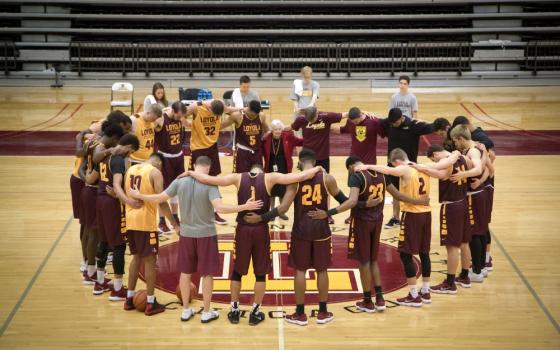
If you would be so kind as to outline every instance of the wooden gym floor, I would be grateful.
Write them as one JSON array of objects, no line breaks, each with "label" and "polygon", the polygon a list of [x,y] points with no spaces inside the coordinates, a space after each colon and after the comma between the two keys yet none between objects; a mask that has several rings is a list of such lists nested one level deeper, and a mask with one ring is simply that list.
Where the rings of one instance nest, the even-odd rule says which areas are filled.
[{"label": "wooden gym floor", "polygon": [[[560,248],[560,221],[557,216],[560,205],[560,155],[500,155],[498,143],[496,194],[491,228],[494,234],[492,249],[495,269],[483,284],[460,290],[457,296],[433,295],[433,303],[420,309],[393,307],[381,314],[355,314],[344,309],[353,302],[333,303],[328,306],[336,317],[330,324],[319,326],[312,322],[306,327],[285,324],[281,319],[268,319],[257,327],[250,327],[244,322],[234,327],[227,320],[227,304],[213,304],[220,309],[220,320],[203,326],[198,317],[187,323],[179,322],[179,310],[170,310],[154,317],[145,317],[138,312],[122,312],[122,303],[109,303],[106,296],[92,297],[91,288],[82,285],[78,269],[80,260],[79,225],[72,218],[68,183],[73,161],[71,156],[1,156],[0,161],[0,282],[0,349],[36,348],[164,348],[183,345],[198,348],[294,348],[309,347],[341,349],[392,348],[407,346],[511,349],[515,348],[556,349],[560,347],[560,273],[557,267]],[[454,88],[413,90],[419,99],[421,119],[430,120],[440,116],[466,115],[475,123],[489,130],[560,130],[560,87],[534,87],[530,88]],[[0,130],[77,131],[87,126],[89,121],[102,118],[108,111],[109,89],[89,88],[15,88],[1,87],[0,92]],[[393,90],[335,89],[323,88],[319,105],[322,110],[344,111],[355,105],[382,115]],[[439,247],[437,181],[432,181],[433,230],[432,241],[433,261],[432,284],[439,283],[444,275],[435,271],[444,270],[445,250]],[[287,100],[288,89],[259,89],[260,96],[272,100],[271,117],[290,121],[291,105]],[[331,164],[340,186],[347,191],[344,157],[333,157]],[[335,217],[337,235],[347,236],[344,213]],[[219,233],[232,233],[234,215],[225,215],[231,225],[219,228]],[[233,188],[221,188],[225,201],[235,201]],[[175,300],[173,295],[157,290],[158,301],[167,302]],[[404,288],[385,295],[389,301],[408,293]],[[140,89],[135,93],[136,105],[141,103],[148,89]],[[548,143],[541,140],[543,149],[558,142],[558,136],[551,136]],[[222,169],[231,170],[231,156],[222,159]],[[383,230],[382,238],[389,239],[397,234],[396,230]],[[168,98],[176,99],[176,91],[168,91]],[[34,136],[21,132],[15,139]],[[386,205],[384,217],[389,218],[391,210]],[[292,313],[293,306],[285,306],[283,310]],[[268,306],[265,311],[277,310],[276,306]],[[378,157],[379,164],[385,163],[385,157]],[[307,315],[316,305],[308,305]],[[291,222],[284,222],[289,232]]]}]

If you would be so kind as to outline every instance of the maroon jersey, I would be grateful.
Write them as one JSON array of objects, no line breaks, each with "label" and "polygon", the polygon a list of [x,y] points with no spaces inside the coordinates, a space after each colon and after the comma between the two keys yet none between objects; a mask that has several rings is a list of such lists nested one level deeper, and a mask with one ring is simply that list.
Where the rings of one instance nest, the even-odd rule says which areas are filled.
[{"label": "maroon jersey", "polygon": [[[86,173],[89,172],[93,171],[95,169],[95,165],[93,161],[93,157],[95,149],[100,143],[96,140],[93,140],[86,143],[85,148],[86,149],[84,157],[86,160]],[[91,186],[97,186],[98,181],[96,183]]]},{"label": "maroon jersey", "polygon": [[330,153],[330,147],[329,143],[330,137],[330,130],[331,124],[340,122],[342,118],[342,113],[326,112],[319,112],[317,119],[314,123],[308,123],[306,119],[301,116],[297,117],[291,126],[293,130],[303,129],[303,147],[314,151],[316,156],[316,160],[322,160],[329,159]]},{"label": "maroon jersey", "polygon": [[[241,179],[237,194],[238,204],[245,204],[251,197],[254,200],[263,200],[263,206],[258,210],[251,212],[261,215],[269,211],[270,205],[270,195],[266,189],[265,178],[265,173],[253,174],[249,172],[241,173]],[[251,225],[243,220],[244,215],[248,213],[248,211],[243,211],[238,213],[236,221],[239,223],[246,225]],[[255,225],[263,225],[263,223],[259,223]]]},{"label": "maroon jersey", "polygon": [[[448,201],[450,202],[454,202],[462,200],[466,197],[468,189],[468,185],[467,180],[463,179],[456,183],[453,182],[448,179],[447,180],[443,180],[439,179],[439,201],[442,202]],[[461,156],[453,165],[452,175],[460,171],[467,171],[467,166],[465,158]]]},{"label": "maroon jersey", "polygon": [[236,126],[235,138],[236,144],[241,145],[250,149],[256,152],[261,149],[262,141],[261,142],[262,134],[262,123],[260,118],[251,119],[242,111],[242,121],[238,128]]},{"label": "maroon jersey", "polygon": [[182,121],[175,121],[165,114],[163,114],[164,121],[162,127],[160,131],[156,131],[154,141],[155,139],[155,147],[157,151],[159,151],[170,154],[177,154],[182,152],[182,146],[184,142],[185,138],[185,131],[181,122]]},{"label": "maroon jersey", "polygon": [[292,231],[292,235],[300,239],[307,240],[319,240],[327,238],[331,235],[331,231],[328,222],[327,218],[319,220],[310,218],[307,213],[316,209],[328,210],[328,198],[329,194],[324,183],[324,174],[320,170],[313,178],[299,183],[296,195],[294,201],[294,221]]},{"label": "maroon jersey", "polygon": [[[468,178],[468,183],[469,185],[477,179],[480,179],[482,176],[482,172],[481,174],[477,176],[471,177]],[[484,152],[481,150],[475,147],[472,147],[480,153],[481,160],[484,155]],[[470,149],[467,149],[467,150],[463,152],[463,155],[467,156],[468,151],[470,151]],[[483,169],[484,171],[484,166]]]},{"label": "maroon jersey", "polygon": [[360,157],[363,163],[368,164],[376,164],[376,155],[377,139],[378,135],[384,137],[384,132],[379,120],[368,116],[356,126],[352,121],[348,120],[345,126],[340,128],[341,133],[349,133],[351,137],[351,146],[350,155],[354,155]]},{"label": "maroon jersey", "polygon": [[[372,220],[370,221],[379,220],[383,215],[383,211],[385,192],[385,188],[386,188],[384,175],[376,172],[364,171],[353,173],[355,176],[360,178],[360,193],[358,197],[358,201],[366,201],[370,199],[379,198],[381,199],[381,203],[371,208],[358,208],[356,205],[351,211],[351,216],[364,220]],[[349,183],[352,187],[356,187],[351,176]]]},{"label": "maroon jersey", "polygon": [[99,173],[99,180],[98,195],[106,195],[107,193],[106,187],[109,186],[113,187],[113,174],[119,173],[124,175],[125,171],[125,161],[123,157],[117,156],[109,155],[96,165],[96,169]]}]

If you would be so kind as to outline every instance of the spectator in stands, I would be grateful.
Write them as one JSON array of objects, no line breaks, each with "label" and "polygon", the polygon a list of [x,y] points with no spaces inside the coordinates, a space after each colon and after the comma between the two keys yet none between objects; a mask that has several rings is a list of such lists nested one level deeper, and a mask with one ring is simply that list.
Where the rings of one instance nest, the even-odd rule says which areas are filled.
[{"label": "spectator in stands", "polygon": [[244,75],[240,77],[240,84],[239,88],[234,89],[232,95],[233,106],[236,108],[243,108],[248,107],[249,102],[255,100],[260,101],[259,95],[255,91],[250,89],[251,80],[249,76]]},{"label": "spectator in stands", "polygon": [[153,85],[152,90],[152,94],[146,96],[144,103],[144,112],[149,112],[152,104],[158,104],[162,108],[169,107],[170,105],[167,99],[166,99],[164,86],[158,82]]},{"label": "spectator in stands", "polygon": [[[270,123],[271,131],[264,136],[263,140],[263,144],[265,163],[265,171],[270,172],[291,173],[293,165],[292,157],[294,148],[297,146],[301,147],[303,144],[303,140],[295,136],[293,131],[284,131],[284,124],[279,120],[274,120]],[[275,197],[278,197],[280,202],[285,193],[286,186],[282,185],[275,185],[271,191],[271,209],[275,208]],[[279,217],[284,220],[288,220],[288,218],[284,213]]]},{"label": "spectator in stands", "polygon": [[411,119],[417,119],[418,109],[418,104],[416,96],[409,91],[410,80],[409,76],[404,75],[399,77],[399,87],[400,91],[392,96],[389,106],[388,110],[395,108],[399,108],[402,112],[403,115]]},{"label": "spectator in stands", "polygon": [[316,107],[316,103],[319,96],[319,91],[320,87],[318,83],[312,79],[312,68],[308,66],[304,66],[300,72],[302,79],[295,79],[293,85],[292,91],[290,95],[290,100],[294,101],[294,118],[300,114],[300,110],[310,107]]}]

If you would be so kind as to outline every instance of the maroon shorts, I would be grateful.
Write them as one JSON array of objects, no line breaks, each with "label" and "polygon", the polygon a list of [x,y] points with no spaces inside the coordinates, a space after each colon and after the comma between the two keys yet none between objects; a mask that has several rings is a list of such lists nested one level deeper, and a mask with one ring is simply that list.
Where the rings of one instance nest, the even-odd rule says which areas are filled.
[{"label": "maroon shorts", "polygon": [[152,232],[132,230],[128,230],[126,234],[129,245],[129,248],[132,255],[138,255],[141,257],[148,257],[153,255],[157,255],[159,246],[158,232]]},{"label": "maroon shorts", "polygon": [[469,220],[468,206],[467,199],[453,203],[441,204],[440,211],[440,246],[453,246],[458,247],[463,243],[469,243],[471,239],[471,230]]},{"label": "maroon shorts", "polygon": [[348,244],[348,258],[351,259],[356,260],[363,264],[369,262],[377,261],[379,247],[380,235],[383,223],[383,215],[378,220],[374,221],[370,220],[365,220],[353,217],[350,226]]},{"label": "maroon shorts", "polygon": [[70,181],[70,186],[72,202],[73,212],[73,217],[80,220],[80,224],[82,224],[82,220],[80,218],[80,214],[81,208],[80,198],[82,190],[85,186],[85,182],[71,174]]},{"label": "maroon shorts", "polygon": [[490,211],[488,209],[489,204],[488,197],[488,191],[485,189],[477,193],[471,194],[468,195],[469,215],[472,235],[484,235],[488,232],[489,226],[489,215]]},{"label": "maroon shorts", "polygon": [[492,213],[494,197],[494,187],[492,184],[488,184],[485,189],[487,191],[488,201],[488,222],[491,223],[492,217]]},{"label": "maroon shorts", "polygon": [[233,173],[238,173],[249,172],[253,164],[258,164],[263,165],[263,159],[262,150],[258,150],[254,152],[239,148],[238,147],[234,153],[233,168]]},{"label": "maroon shorts", "polygon": [[313,268],[317,271],[325,271],[331,265],[332,249],[332,244],[331,235],[327,239],[311,241],[313,240],[306,240],[298,238],[292,235],[290,241],[289,250],[288,265],[293,268],[300,271],[305,271],[308,269]]},{"label": "maroon shorts", "polygon": [[211,167],[209,173],[210,176],[215,176],[221,174],[221,168],[220,164],[218,147],[217,143],[212,146],[208,148],[192,151],[191,155],[191,159],[189,169],[194,171],[194,165],[197,158],[201,156],[206,156],[210,158],[212,163],[211,162]]},{"label": "maroon shorts", "polygon": [[421,254],[428,254],[430,251],[431,229],[431,212],[416,213],[408,212],[403,212],[401,218],[400,230],[398,240],[398,251],[414,255]]},{"label": "maroon shorts", "polygon": [[84,186],[80,197],[81,201],[82,211],[80,215],[82,219],[86,229],[89,230],[93,230],[97,228],[96,213],[97,187]]},{"label": "maroon shorts", "polygon": [[179,240],[179,249],[178,260],[179,270],[181,273],[190,274],[197,272],[202,276],[220,276],[221,274],[218,245],[218,240],[216,235],[213,236],[196,238],[181,236]]},{"label": "maroon shorts", "polygon": [[233,261],[234,259],[234,270],[241,275],[247,275],[251,258],[253,262],[253,269],[255,276],[267,275],[270,270],[271,264],[270,241],[268,224],[258,225],[249,225],[238,223],[235,231]]},{"label": "maroon shorts", "polygon": [[97,219],[98,237],[100,242],[107,242],[111,248],[124,244],[126,240],[125,237],[125,232],[122,231],[124,213],[123,207],[118,199],[116,199],[108,195],[98,195],[97,200],[97,211],[96,215]]},{"label": "maroon shorts", "polygon": [[181,174],[185,171],[184,162],[184,156],[183,155],[176,157],[164,157],[164,161],[162,167],[162,172],[164,180],[164,188],[166,188]]}]

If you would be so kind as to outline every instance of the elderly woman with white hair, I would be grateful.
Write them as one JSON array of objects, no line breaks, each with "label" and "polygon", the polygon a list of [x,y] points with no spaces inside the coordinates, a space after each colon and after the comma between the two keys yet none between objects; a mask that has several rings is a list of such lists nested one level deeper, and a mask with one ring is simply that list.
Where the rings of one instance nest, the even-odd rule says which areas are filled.
[{"label": "elderly woman with white hair", "polygon": [[[264,136],[263,143],[265,163],[265,172],[270,172],[291,173],[293,166],[293,162],[292,158],[295,146],[303,146],[303,140],[295,136],[293,131],[284,131],[284,125],[281,121],[276,119],[270,123],[270,127],[271,131]],[[271,191],[271,208],[275,207],[275,197],[279,197],[280,201],[284,195],[286,187],[282,185],[275,185]],[[284,220],[289,219],[284,214],[279,217]]]}]

